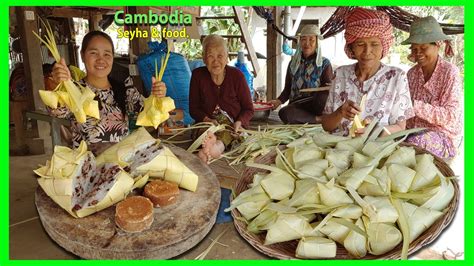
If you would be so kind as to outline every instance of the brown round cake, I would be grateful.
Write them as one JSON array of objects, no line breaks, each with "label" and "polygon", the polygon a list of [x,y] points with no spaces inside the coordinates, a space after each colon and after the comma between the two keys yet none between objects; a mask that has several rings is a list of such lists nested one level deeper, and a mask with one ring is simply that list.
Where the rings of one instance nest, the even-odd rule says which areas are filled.
[{"label": "brown round cake", "polygon": [[179,188],[177,184],[168,181],[158,180],[150,182],[145,186],[144,191],[144,196],[150,199],[155,207],[164,207],[172,204],[176,202],[178,198],[179,192]]},{"label": "brown round cake", "polygon": [[115,217],[115,223],[124,231],[132,233],[136,232],[140,232],[149,228],[153,222],[154,218],[153,211],[153,204],[148,198],[140,196],[133,196],[125,199],[117,204],[116,208]]}]

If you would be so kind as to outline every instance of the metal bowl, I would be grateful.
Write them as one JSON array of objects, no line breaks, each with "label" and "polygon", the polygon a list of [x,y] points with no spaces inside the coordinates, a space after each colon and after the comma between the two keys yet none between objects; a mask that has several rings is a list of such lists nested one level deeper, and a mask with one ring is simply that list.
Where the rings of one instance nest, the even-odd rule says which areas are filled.
[{"label": "metal bowl", "polygon": [[255,109],[254,114],[251,120],[254,121],[266,121],[268,118],[270,114],[271,110],[269,109],[267,110],[256,110]]},{"label": "metal bowl", "polygon": [[251,120],[254,121],[266,121],[268,118],[272,109],[272,107],[270,104],[262,102],[256,102],[258,103],[254,103],[254,114]]}]

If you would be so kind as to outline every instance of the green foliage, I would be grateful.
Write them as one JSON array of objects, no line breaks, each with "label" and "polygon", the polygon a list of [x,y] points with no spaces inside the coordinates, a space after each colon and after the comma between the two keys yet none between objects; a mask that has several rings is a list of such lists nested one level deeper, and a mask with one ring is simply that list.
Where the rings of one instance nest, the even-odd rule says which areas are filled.
[{"label": "green foliage", "polygon": [[181,53],[186,59],[190,60],[201,59],[202,57],[202,46],[200,40],[193,39],[189,39],[189,40],[183,42],[175,43],[175,47],[177,52]]},{"label": "green foliage", "polygon": [[[213,34],[226,35],[240,35],[241,33],[239,26],[233,19],[208,19],[202,21],[202,28],[205,35]],[[198,59],[202,58],[202,47],[201,40],[191,39],[187,41],[175,44],[176,51],[184,55],[189,60]],[[211,6],[209,7],[202,7],[201,16],[230,16],[235,15],[231,6]],[[235,52],[239,51],[241,44],[240,39],[234,38],[227,39],[228,49],[229,52]],[[244,18],[247,23],[249,16],[249,12],[248,7],[243,7]]]}]

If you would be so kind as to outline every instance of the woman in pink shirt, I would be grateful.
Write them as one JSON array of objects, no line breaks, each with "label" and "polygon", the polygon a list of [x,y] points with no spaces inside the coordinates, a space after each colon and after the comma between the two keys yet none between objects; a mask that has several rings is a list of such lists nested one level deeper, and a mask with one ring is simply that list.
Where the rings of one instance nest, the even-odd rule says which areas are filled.
[{"label": "woman in pink shirt", "polygon": [[411,53],[409,58],[417,64],[408,71],[409,86],[415,112],[415,116],[407,121],[407,128],[417,128],[422,127],[428,129],[420,133],[408,137],[407,142],[414,144],[427,150],[441,158],[450,158],[456,156],[456,149],[455,140],[462,130],[460,100],[460,76],[458,68],[454,65],[443,59],[438,54],[442,41],[446,42],[445,56],[452,56],[452,51],[449,41],[449,37],[444,34],[440,26],[434,17],[430,16],[414,21],[410,29],[410,37],[401,44],[410,44]]}]

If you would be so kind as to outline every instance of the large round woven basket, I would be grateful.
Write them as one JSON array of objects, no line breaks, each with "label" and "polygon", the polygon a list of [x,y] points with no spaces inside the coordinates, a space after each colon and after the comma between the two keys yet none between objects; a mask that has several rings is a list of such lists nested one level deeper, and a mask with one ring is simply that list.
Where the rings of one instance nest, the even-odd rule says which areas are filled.
[{"label": "large round woven basket", "polygon": [[[254,234],[246,230],[247,225],[243,221],[243,217],[237,209],[233,209],[231,213],[234,219],[234,224],[237,230],[243,238],[251,244],[255,248],[268,256],[280,259],[296,259],[295,252],[298,242],[296,241],[290,241],[268,245],[264,245],[266,233]],[[456,213],[459,203],[460,191],[459,186],[455,180],[451,180],[454,187],[455,193],[453,198],[439,219],[429,228],[410,244],[408,255],[412,254],[421,248],[433,242],[452,221]],[[244,171],[241,178],[237,181],[234,187],[235,196],[249,188],[248,185],[252,183],[254,174],[260,172],[265,172],[265,170],[255,168],[247,167]],[[382,255],[375,255],[367,254],[363,259],[401,259],[402,242],[392,250]],[[441,159],[433,155],[435,164],[444,176],[454,176],[452,169]],[[274,163],[276,155],[276,150],[258,158],[254,162],[262,164],[269,164]],[[337,244],[337,248],[336,257],[331,259],[354,259],[343,246]],[[429,153],[428,151],[412,145],[406,144],[401,144],[404,146],[412,146],[416,149],[416,154]]]}]

